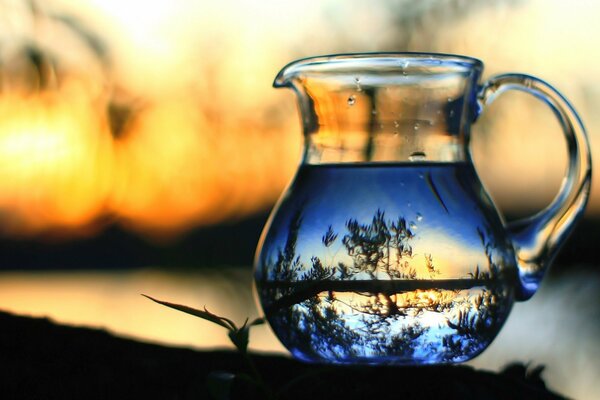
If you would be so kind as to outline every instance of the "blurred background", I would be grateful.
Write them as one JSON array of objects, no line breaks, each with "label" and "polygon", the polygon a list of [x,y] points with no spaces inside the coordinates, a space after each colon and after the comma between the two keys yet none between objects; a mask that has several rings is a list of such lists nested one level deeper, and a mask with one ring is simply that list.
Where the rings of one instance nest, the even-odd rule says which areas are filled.
[{"label": "blurred background", "polygon": [[[273,78],[285,64],[300,57],[344,52],[405,51],[456,53],[480,58],[485,64],[484,78],[503,72],[528,72],[552,83],[572,102],[587,126],[595,159],[599,161],[600,97],[600,3],[594,1],[522,0],[388,0],[379,2],[328,0],[315,2],[225,0],[214,2],[115,0],[0,0],[0,309],[26,315],[49,316],[57,322],[105,328],[118,335],[162,343],[207,348],[227,346],[226,334],[218,327],[159,307],[138,296],[142,292],[167,300],[210,309],[238,320],[257,314],[251,286],[252,256],[267,214],[298,166],[302,141],[294,94],[271,88]],[[586,217],[563,250],[540,291],[529,303],[517,304],[506,326],[490,349],[471,364],[496,371],[512,360],[546,365],[545,378],[551,388],[573,398],[593,398],[600,390],[600,272],[594,250],[600,231],[600,186],[595,175]],[[558,122],[544,104],[524,93],[508,93],[495,102],[473,128],[472,151],[481,178],[503,212],[510,217],[524,216],[546,206],[558,189],[566,168],[566,148]],[[255,329],[250,344],[255,350],[285,352],[266,326]]]}]

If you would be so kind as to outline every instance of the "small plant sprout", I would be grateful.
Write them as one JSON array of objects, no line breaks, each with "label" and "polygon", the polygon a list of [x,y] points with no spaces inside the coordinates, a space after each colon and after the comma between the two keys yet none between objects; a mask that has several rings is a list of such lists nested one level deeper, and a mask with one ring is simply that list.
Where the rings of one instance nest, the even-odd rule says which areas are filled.
[{"label": "small plant sprout", "polygon": [[205,308],[201,310],[182,305],[159,300],[144,294],[141,295],[157,303],[176,310],[195,316],[214,323],[227,329],[229,338],[240,353],[247,353],[247,349],[249,341],[249,329],[253,326],[264,324],[265,320],[264,318],[258,318],[249,323],[247,318],[242,326],[238,328],[234,322],[226,317],[222,317],[210,312]]},{"label": "small plant sprout", "polygon": [[264,391],[267,398],[273,398],[269,389],[265,384],[248,353],[249,333],[250,328],[265,323],[265,318],[257,318],[249,323],[248,317],[240,327],[239,327],[229,318],[219,316],[210,312],[204,306],[204,310],[197,309],[183,305],[159,300],[144,294],[141,295],[159,304],[203,319],[218,325],[228,330],[228,336],[233,344],[244,359],[250,371],[251,377],[240,373],[238,377],[255,385]]}]

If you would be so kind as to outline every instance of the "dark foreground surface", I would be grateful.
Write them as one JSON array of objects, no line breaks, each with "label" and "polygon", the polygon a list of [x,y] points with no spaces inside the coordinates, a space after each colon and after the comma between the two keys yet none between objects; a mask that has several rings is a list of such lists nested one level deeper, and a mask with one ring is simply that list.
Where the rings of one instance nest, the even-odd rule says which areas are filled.
[{"label": "dark foreground surface", "polygon": [[[224,394],[221,398],[245,399],[252,398],[265,398],[263,394],[242,379],[215,379],[214,376],[229,377],[224,372],[237,373],[246,371],[240,355],[227,351],[197,351],[142,343],[112,336],[105,331],[57,325],[46,319],[30,318],[0,312],[0,398],[7,399],[210,399],[215,390],[220,389]],[[471,368],[466,366],[414,367],[327,367],[303,364],[280,356],[254,355],[253,358],[267,385],[282,399],[430,399],[559,399],[563,397],[547,391],[538,370],[528,370],[518,363],[508,367],[500,374]],[[231,382],[215,386],[215,382]]]}]

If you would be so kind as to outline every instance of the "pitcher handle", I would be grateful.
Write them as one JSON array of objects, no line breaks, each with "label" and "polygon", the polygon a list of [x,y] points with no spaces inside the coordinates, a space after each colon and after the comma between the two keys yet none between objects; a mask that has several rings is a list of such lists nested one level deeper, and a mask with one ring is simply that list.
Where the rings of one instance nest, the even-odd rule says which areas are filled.
[{"label": "pitcher handle", "polygon": [[567,171],[557,195],[549,206],[533,216],[507,224],[507,229],[514,247],[521,286],[517,292],[517,299],[522,301],[530,298],[537,290],[547,268],[551,263],[577,221],[582,215],[590,193],[591,177],[591,157],[587,134],[581,120],[566,98],[549,84],[533,76],[512,73],[492,77],[481,86],[477,98],[479,108],[475,118],[503,92],[513,89],[524,91],[533,95],[548,105],[557,117],[565,135],[569,157]]}]

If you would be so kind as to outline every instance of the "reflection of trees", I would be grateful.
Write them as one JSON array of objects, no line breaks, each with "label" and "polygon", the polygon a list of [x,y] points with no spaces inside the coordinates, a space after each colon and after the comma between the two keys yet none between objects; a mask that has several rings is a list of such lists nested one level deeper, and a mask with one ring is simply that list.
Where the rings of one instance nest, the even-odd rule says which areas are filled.
[{"label": "reflection of trees", "polygon": [[[296,245],[302,224],[302,214],[299,210],[291,218],[285,245],[278,251],[275,262],[267,262],[258,282],[265,312],[281,338],[298,356],[311,359],[352,360],[362,357],[372,360],[378,358],[441,360],[450,361],[467,358],[485,347],[497,332],[507,310],[503,309],[501,298],[504,294],[497,278],[500,270],[493,259],[494,245],[486,241],[486,235],[478,229],[488,263],[487,270],[482,271],[478,265],[465,279],[435,279],[441,274],[431,254],[423,254],[422,267],[416,269],[411,241],[415,238],[415,225],[402,217],[387,220],[384,211],[377,210],[370,223],[362,224],[352,218],[345,222],[346,232],[342,235],[329,226],[321,238],[321,244],[326,251],[338,245],[347,257],[342,258],[311,255],[309,263],[304,263],[302,255],[296,254]],[[439,347],[432,345],[432,341],[440,342]]]},{"label": "reflection of trees", "polygon": [[[452,354],[476,354],[484,349],[493,338],[499,330],[509,310],[500,300],[507,296],[506,289],[498,285],[488,285],[485,291],[475,296],[463,307],[456,312],[453,317],[447,318],[447,325],[456,332],[443,337],[443,346],[450,350],[446,356],[447,360]],[[496,246],[486,239],[486,234],[478,227],[477,232],[484,250],[488,265],[487,271],[480,271],[479,265],[469,276],[473,279],[495,280],[501,273],[498,266],[493,259],[493,250]]]},{"label": "reflection of trees", "polygon": [[296,256],[296,248],[297,238],[302,221],[302,217],[300,212],[297,212],[291,220],[288,232],[287,240],[283,251],[279,249],[277,260],[273,270],[275,279],[281,281],[292,281],[298,279],[298,272],[301,266],[300,259],[300,255]]},{"label": "reflection of trees", "polygon": [[378,278],[381,273],[392,279],[416,279],[416,271],[411,268],[406,258],[412,258],[412,247],[408,244],[415,234],[408,228],[405,218],[400,218],[396,221],[390,221],[386,222],[384,212],[377,210],[371,224],[359,224],[356,219],[349,219],[346,224],[348,233],[343,237],[342,241],[354,264],[347,269],[353,274],[366,273],[373,279]]}]

